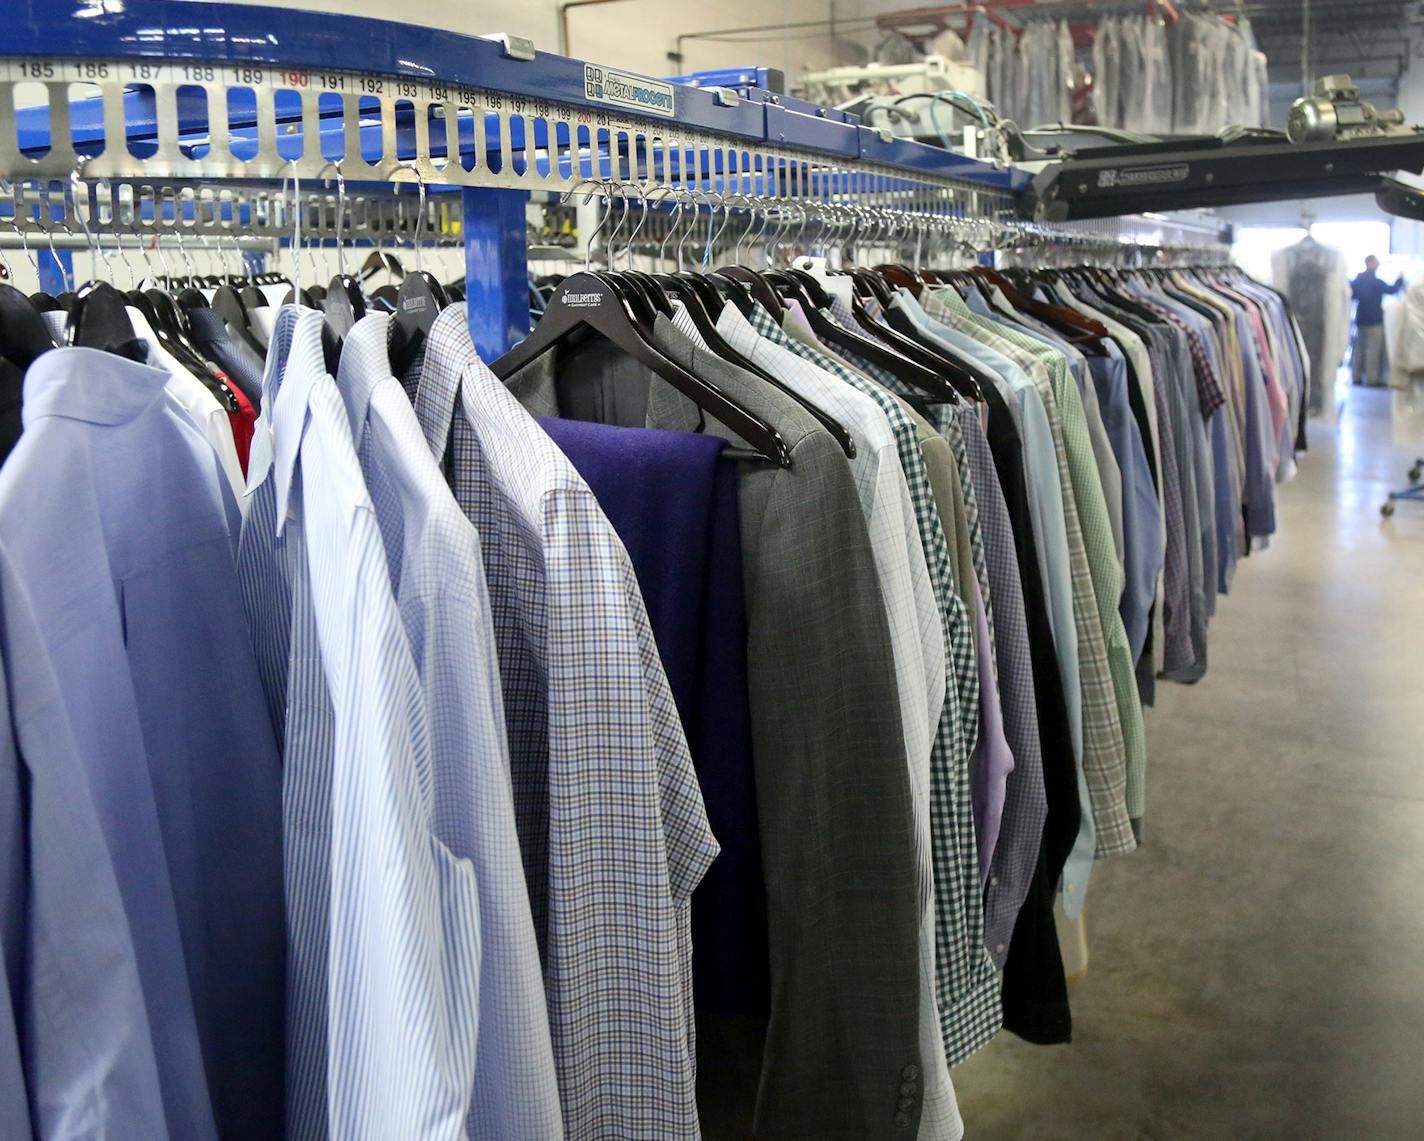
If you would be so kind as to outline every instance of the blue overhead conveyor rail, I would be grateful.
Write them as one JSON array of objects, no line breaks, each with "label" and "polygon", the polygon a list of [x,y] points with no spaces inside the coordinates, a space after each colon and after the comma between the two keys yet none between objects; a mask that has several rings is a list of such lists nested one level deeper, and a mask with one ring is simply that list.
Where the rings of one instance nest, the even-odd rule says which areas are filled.
[{"label": "blue overhead conveyor rail", "polygon": [[[286,143],[282,126],[302,122],[300,97],[282,90],[284,78],[296,72],[340,70],[466,88],[607,115],[609,100],[590,98],[589,75],[605,71],[637,87],[668,89],[660,82],[544,52],[515,50],[509,38],[473,36],[364,17],[194,0],[6,0],[0,57],[37,60],[189,61],[275,70],[276,155],[287,160],[309,142],[295,132]],[[780,149],[824,158],[835,173],[815,175],[817,193],[866,187],[869,174],[837,165],[874,164],[878,175],[949,180],[1011,195],[1028,183],[1026,175],[862,126],[856,117],[770,91],[770,69],[749,68],[679,84],[660,118],[624,104],[615,113],[654,130],[661,123],[747,148],[752,165],[735,172],[725,169],[726,154],[717,149],[701,151],[702,185],[717,191],[734,172],[740,187],[789,189],[782,168],[766,166]],[[465,186],[463,224],[471,321],[481,350],[495,355],[528,330],[524,206],[527,190]],[[571,146],[565,127],[554,141],[545,120],[485,115],[483,137],[490,141],[487,155],[479,155],[475,113],[464,111],[457,120],[458,159],[465,169],[498,172],[500,160],[533,169],[557,160],[566,179],[573,162],[605,179],[620,171],[647,177],[648,154],[610,134]],[[184,154],[196,158],[221,141],[240,161],[260,146],[255,93],[234,83],[223,100],[178,90],[176,133]],[[153,89],[135,81],[123,95],[124,140],[107,139],[141,161],[158,151],[161,127]],[[373,158],[383,153],[382,123],[363,114],[349,141],[340,107],[322,108],[314,121],[322,158],[343,157],[349,142]],[[107,145],[102,99],[77,99],[69,105],[67,130],[80,160]],[[40,157],[50,149],[50,110],[38,106],[17,112],[18,142],[22,156]],[[392,158],[402,162],[416,155],[419,124],[410,104],[395,109]],[[685,155],[668,153],[658,171],[680,181]],[[429,138],[429,157],[446,159],[443,139]],[[427,179],[431,193],[443,189],[438,179]],[[239,165],[226,177],[244,178]]]}]

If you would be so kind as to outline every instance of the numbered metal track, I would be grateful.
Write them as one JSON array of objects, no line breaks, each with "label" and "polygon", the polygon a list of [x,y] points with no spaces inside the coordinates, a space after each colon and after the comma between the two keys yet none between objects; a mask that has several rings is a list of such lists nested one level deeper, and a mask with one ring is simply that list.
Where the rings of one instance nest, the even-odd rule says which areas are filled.
[{"label": "numbered metal track", "polygon": [[291,238],[299,225],[304,240],[461,242],[463,231],[463,201],[460,195],[428,195],[421,218],[421,198],[412,190],[386,185],[349,188],[344,198],[315,180],[304,186],[291,182],[227,182],[203,185],[179,180],[77,179],[71,178],[0,182],[0,222],[10,229],[38,235],[65,232],[77,237],[110,235],[150,237],[187,236]]},{"label": "numbered metal track", "polygon": [[14,180],[82,178],[206,181],[334,178],[338,169],[347,182],[407,182],[441,186],[558,190],[592,179],[698,189],[716,193],[808,198],[875,204],[938,203],[964,211],[980,203],[970,195],[990,194],[981,183],[855,161],[692,129],[650,108],[648,116],[606,110],[406,76],[188,60],[0,58],[0,176]]}]

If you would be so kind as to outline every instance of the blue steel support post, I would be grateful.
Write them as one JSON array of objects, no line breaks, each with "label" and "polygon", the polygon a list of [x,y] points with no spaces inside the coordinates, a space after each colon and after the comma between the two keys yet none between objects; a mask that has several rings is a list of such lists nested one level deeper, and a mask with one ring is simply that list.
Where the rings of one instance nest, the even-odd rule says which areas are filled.
[{"label": "blue steel support post", "polygon": [[483,360],[491,362],[529,334],[530,323],[525,205],[529,192],[519,190],[472,188],[464,190],[463,224],[466,258],[466,296],[471,336]]}]

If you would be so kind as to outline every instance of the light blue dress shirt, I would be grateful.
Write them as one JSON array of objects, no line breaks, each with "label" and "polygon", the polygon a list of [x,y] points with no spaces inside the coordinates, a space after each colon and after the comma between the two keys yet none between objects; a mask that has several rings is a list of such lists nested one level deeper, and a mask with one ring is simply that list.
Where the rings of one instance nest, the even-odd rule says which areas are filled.
[{"label": "light blue dress shirt", "polygon": [[[327,888],[329,920],[323,948],[304,927],[291,933],[305,956],[327,955],[325,1093],[330,1135],[346,1138],[462,1138],[470,1105],[478,1028],[479,901],[474,868],[443,844],[431,828],[434,790],[429,740],[419,677],[392,590],[384,545],[356,455],[346,410],[323,362],[320,313],[283,311],[274,334],[278,352],[290,341],[280,383],[265,401],[270,412],[269,473],[253,475],[271,485],[277,530],[287,544],[301,536],[310,586],[310,602],[330,699],[331,765],[322,768],[320,750],[296,754],[313,771],[293,774],[293,741],[304,740],[306,711],[295,703],[287,719],[288,812],[329,804],[329,879],[289,880],[298,916],[318,911],[306,896]],[[313,833],[308,857],[318,865],[323,854]],[[293,805],[293,781],[310,800]]]},{"label": "light blue dress shirt", "polygon": [[433,831],[458,858],[472,862],[479,884],[479,1027],[468,1136],[491,1141],[557,1141],[564,1133],[539,954],[517,836],[498,658],[479,538],[443,477],[404,389],[391,373],[387,349],[390,315],[373,313],[359,320],[345,338],[336,382],[348,410],[356,449],[384,540],[392,583],[420,677],[430,735]]},{"label": "light blue dress shirt", "polygon": [[[32,903],[30,976],[39,1005],[25,1053],[42,1061],[31,1076],[31,1106],[42,1134],[162,1137],[270,1137],[282,1134],[283,944],[279,762],[239,601],[234,555],[239,515],[213,449],[164,390],[168,374],[97,351],[70,347],[44,355],[26,375],[25,434],[0,473],[0,574],[15,742],[9,767],[71,782],[65,819],[56,819],[48,801],[35,800],[30,839],[32,871],[54,876]],[[108,860],[75,825],[98,816]],[[135,962],[147,1016],[147,1036],[128,985]],[[128,923],[107,911],[115,882]],[[63,1029],[54,1021],[65,1001],[80,1003]],[[163,1113],[151,1101],[151,1067],[155,1059]]]}]

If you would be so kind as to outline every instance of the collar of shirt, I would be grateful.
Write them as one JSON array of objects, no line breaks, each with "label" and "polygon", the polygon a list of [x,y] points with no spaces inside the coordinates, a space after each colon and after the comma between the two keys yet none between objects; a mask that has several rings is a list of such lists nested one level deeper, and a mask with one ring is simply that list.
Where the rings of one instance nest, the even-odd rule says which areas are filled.
[{"label": "collar of shirt", "polygon": [[22,418],[26,429],[44,416],[59,416],[102,425],[117,425],[134,419],[162,396],[169,378],[165,371],[92,348],[71,346],[42,354],[27,370],[24,380]]},{"label": "collar of shirt", "polygon": [[371,311],[357,322],[349,332],[343,345],[337,378],[338,388],[345,404],[351,424],[354,446],[359,454],[368,423],[370,406],[376,387],[386,379],[394,379],[389,366],[388,347],[390,314]]},{"label": "collar of shirt", "polygon": [[313,310],[301,309],[292,327],[281,384],[270,404],[273,413],[272,428],[275,456],[275,484],[278,534],[282,533],[288,516],[291,490],[304,433],[309,420],[308,407],[313,385],[317,383],[334,383],[327,373],[321,347],[321,314]]},{"label": "collar of shirt", "polygon": [[250,447],[247,488],[245,498],[249,497],[265,479],[272,466],[274,455],[272,432],[273,405],[281,384],[281,377],[296,326],[302,314],[315,312],[290,304],[279,311],[266,357],[261,387],[262,395],[262,409],[254,429],[254,436]]}]

